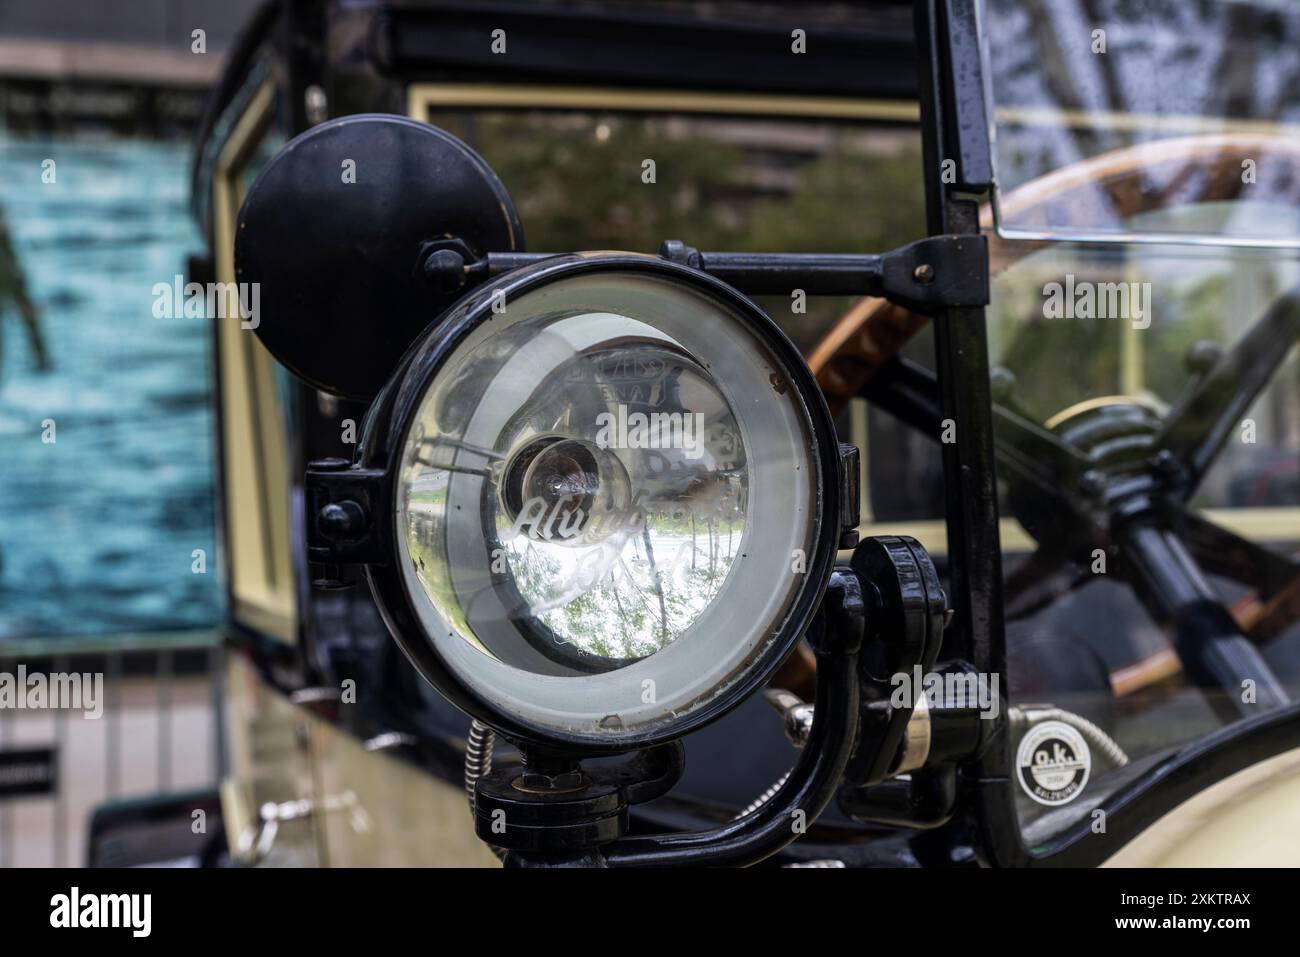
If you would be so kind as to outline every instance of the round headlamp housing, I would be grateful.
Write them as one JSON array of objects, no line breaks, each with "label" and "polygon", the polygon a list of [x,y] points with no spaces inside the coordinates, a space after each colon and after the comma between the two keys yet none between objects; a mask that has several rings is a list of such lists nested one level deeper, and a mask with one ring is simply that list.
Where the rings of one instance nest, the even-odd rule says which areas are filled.
[{"label": "round headlamp housing", "polygon": [[393,636],[422,675],[458,707],[512,737],[596,753],[624,751],[675,738],[726,712],[769,677],[807,628],[830,576],[840,532],[839,448],[826,404],[799,353],[769,317],[736,290],[703,273],[648,255],[604,253],[554,257],[508,274],[466,296],[412,346],[367,416],[358,464],[384,472],[391,503],[391,563],[366,566],[371,586]]}]

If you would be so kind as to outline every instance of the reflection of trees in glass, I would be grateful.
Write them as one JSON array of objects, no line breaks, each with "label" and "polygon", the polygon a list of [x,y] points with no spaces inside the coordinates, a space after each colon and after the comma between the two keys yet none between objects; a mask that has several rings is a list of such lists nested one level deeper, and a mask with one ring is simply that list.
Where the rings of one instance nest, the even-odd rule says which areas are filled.
[{"label": "reflection of trees in glass", "polygon": [[[1293,121],[1300,110],[1300,60],[1294,54],[1300,32],[1300,9],[1267,0],[1189,3],[1184,0],[986,0],[986,18],[994,96],[998,107],[1046,108],[1061,115],[1052,123],[1035,120],[1022,126],[1004,118],[999,121],[999,158],[1004,190],[1075,161],[1136,143],[1178,133],[1149,124],[1078,123],[1079,114],[1118,114]],[[1105,53],[1093,52],[1094,30],[1104,30]]]},{"label": "reflection of trees in glass", "polygon": [[435,605],[451,624],[463,634],[472,633],[448,574],[446,562],[440,558],[436,544],[445,534],[445,492],[426,496],[411,496],[411,503],[416,507],[408,508],[406,541],[415,574],[421,582]]},{"label": "reflection of trees in glass", "polygon": [[[991,325],[997,325],[997,339],[1003,344],[1000,354],[993,356],[995,363],[1015,374],[1014,403],[1040,422],[1066,407],[1085,398],[1118,392],[1122,329],[1118,321],[1110,319],[1045,319],[1043,283],[1061,280],[1063,276],[1026,268],[1022,273],[1001,278],[990,314]],[[1091,280],[1097,273],[1079,266],[1074,272],[1080,280]]]},{"label": "reflection of trees in glass", "polygon": [[[1286,120],[1300,112],[1300,97],[1275,81],[1300,63],[1293,40],[1300,37],[1300,6],[1288,11],[1249,2],[1196,4],[1130,3],[1119,0],[989,0],[995,94],[1001,108],[1042,108],[1033,120],[1004,119],[999,130],[1000,159],[1023,146],[1028,152],[1000,170],[1002,190],[1087,156],[1140,141],[1192,132],[1180,123],[1200,116]],[[997,280],[991,319],[996,359],[1017,373],[1016,399],[1040,417],[1092,396],[1124,391],[1145,391],[1168,403],[1176,400],[1187,384],[1186,353],[1198,339],[1229,346],[1262,307],[1275,278],[1248,257],[1210,256],[1155,247],[1113,245],[1108,251],[1060,243],[1052,253],[1038,253]],[[1097,191],[1096,200],[1116,215],[1111,225],[1144,231],[1210,234],[1252,231],[1245,224],[1269,217],[1229,175],[1206,191],[1206,175],[1195,164],[1143,169],[1137,187],[1147,199],[1137,203],[1133,190]],[[1095,320],[1041,321],[1042,282],[1061,281],[1068,272],[1080,280],[1152,282],[1154,325],[1127,335],[1122,323]],[[1078,10],[1087,12],[1087,23],[1106,30],[1107,54],[1088,54],[1088,32],[1079,30]],[[1111,129],[1102,113],[1128,114],[1130,121]],[[1076,200],[1060,208],[1068,214],[1088,208]],[[1242,77],[1268,76],[1258,90]],[[1047,214],[1055,225],[1064,224],[1057,211]]]},{"label": "reflection of trees in glass", "polygon": [[[864,252],[891,248],[925,234],[919,144],[894,131],[880,136],[899,145],[895,151],[867,151],[862,128],[810,122],[806,125],[750,119],[684,120],[678,117],[586,114],[461,113],[432,116],[431,121],[466,139],[496,170],[517,204],[531,250],[624,249],[649,252],[671,237],[704,249]],[[792,315],[790,297],[764,297],[760,302],[801,347],[809,347],[850,304],[848,299],[810,299],[806,315]],[[794,146],[787,129],[823,131],[827,134],[808,146]],[[641,183],[642,160],[656,161],[656,183]]]},{"label": "reflection of trees in glass", "polygon": [[1167,402],[1173,402],[1182,393],[1189,380],[1185,362],[1188,352],[1197,341],[1206,340],[1220,344],[1226,349],[1232,345],[1234,328],[1234,305],[1230,280],[1224,273],[1216,273],[1184,289],[1162,289],[1159,301],[1160,314],[1171,320],[1152,327],[1144,339],[1143,368],[1145,389]]},{"label": "reflection of trees in glass", "polygon": [[735,556],[727,541],[739,541],[744,519],[734,515],[726,520],[701,521],[693,534],[687,522],[680,528],[665,527],[652,519],[641,532],[627,535],[594,565],[588,561],[601,547],[576,548],[533,540],[522,534],[511,539],[509,527],[500,527],[516,588],[535,614],[560,640],[587,654],[614,659],[637,659],[660,651],[687,630],[719,591]]},{"label": "reflection of trees in glass", "polygon": [[[1144,253],[1123,249],[1085,254],[1071,253],[1068,248],[1041,263],[1029,258],[998,279],[989,321],[996,344],[992,362],[1015,373],[1014,403],[1040,422],[1078,401],[1122,392],[1121,362],[1126,336],[1141,356],[1141,390],[1171,404],[1187,386],[1186,356],[1194,343],[1205,339],[1227,347],[1244,327],[1234,320],[1233,284],[1225,267],[1207,270],[1199,280],[1175,282],[1167,274],[1171,264],[1142,259]],[[1062,282],[1066,273],[1074,274],[1076,285],[1134,281],[1135,276],[1152,281],[1151,326],[1135,332],[1128,319],[1045,319],[1043,314],[1045,282]],[[1142,268],[1133,269],[1132,257]]]}]

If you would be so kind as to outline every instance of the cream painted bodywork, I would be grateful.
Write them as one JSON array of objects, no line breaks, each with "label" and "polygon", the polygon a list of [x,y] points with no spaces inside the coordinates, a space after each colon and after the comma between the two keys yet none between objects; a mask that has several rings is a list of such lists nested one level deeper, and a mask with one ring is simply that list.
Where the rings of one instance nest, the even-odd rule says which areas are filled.
[{"label": "cream painted bodywork", "polygon": [[327,795],[348,794],[363,817],[349,813],[325,814],[318,835],[329,866],[346,867],[495,867],[500,863],[476,836],[464,790],[389,754],[368,752],[359,741],[322,721],[312,722],[312,753],[318,769],[320,792]]},{"label": "cream painted bodywork", "polygon": [[1105,863],[1110,867],[1300,867],[1300,748],[1275,756],[1241,771],[1204,790],[1164,816]]},{"label": "cream painted bodywork", "polygon": [[[498,867],[497,859],[475,835],[464,790],[388,753],[367,751],[359,740],[268,687],[242,653],[231,653],[227,670],[232,775],[222,787],[223,812],[231,851],[244,862],[268,866],[415,867]],[[257,842],[257,809],[267,803],[310,801],[311,813],[280,825],[264,859],[240,851],[241,842],[252,848]]]},{"label": "cream painted bodywork", "polygon": [[[219,399],[223,432],[221,450],[225,563],[234,615],[241,621],[290,645],[296,638],[298,616],[290,542],[290,511],[287,430],[276,396],[275,360],[252,332],[236,321],[216,320],[220,381]],[[250,159],[264,136],[273,112],[275,87],[267,80],[257,91],[217,156],[213,181],[214,268],[218,282],[235,283],[234,230],[246,188],[244,179]]]},{"label": "cream painted bodywork", "polygon": [[[264,804],[314,799],[316,791],[308,742],[312,715],[263,683],[259,674],[241,652],[227,654],[226,683],[230,777],[221,784],[223,818],[232,855],[244,863],[253,863],[252,855],[240,849],[241,843],[256,843],[258,811]],[[314,816],[282,824],[263,864],[270,866],[318,866],[322,863]]]}]

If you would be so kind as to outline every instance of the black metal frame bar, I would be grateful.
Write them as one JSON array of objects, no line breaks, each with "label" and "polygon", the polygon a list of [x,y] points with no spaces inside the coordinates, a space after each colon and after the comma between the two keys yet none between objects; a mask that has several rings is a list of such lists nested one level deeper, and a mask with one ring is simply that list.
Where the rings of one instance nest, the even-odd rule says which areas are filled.
[{"label": "black metal frame bar", "polygon": [[[502,0],[423,0],[419,3],[388,1],[370,43],[373,56],[389,71],[407,77],[464,81],[481,77],[533,85],[589,83],[611,86],[813,94],[836,98],[911,101],[915,98],[915,75],[908,28],[907,0],[877,0],[849,17],[792,4],[771,5],[772,9],[741,15],[726,8],[691,11],[667,5],[655,10],[644,5],[594,6]],[[773,69],[773,55],[789,53],[792,27],[802,28],[815,55],[798,69]],[[484,41],[484,24],[504,30],[509,39],[509,56],[496,56]]]},{"label": "black metal frame bar", "polygon": [[[878,296],[923,313],[950,306],[982,306],[988,304],[988,242],[982,235],[943,235],[929,237],[880,254],[780,253],[772,252],[702,252],[675,239],[663,242],[659,257],[706,273],[749,295],[788,294],[797,289],[811,296]],[[422,248],[421,268],[426,279],[445,293],[471,287],[563,253],[490,252],[478,258],[461,239],[427,241]]]},{"label": "black metal frame bar", "polygon": [[[951,307],[935,314],[936,366],[940,385],[939,416],[955,422],[955,442],[943,444],[947,531],[950,560],[950,594],[954,612],[944,653],[970,662],[980,672],[1006,677],[1006,655],[1000,562],[989,558],[1001,555],[988,349],[983,307]],[[986,191],[993,182],[974,0],[918,0],[914,9],[919,62],[922,141],[928,227],[930,234],[979,234],[979,211],[975,195]],[[963,766],[961,784],[973,848],[979,859],[988,864],[1020,864],[1028,861],[1015,806],[1007,725],[1002,719],[983,753]],[[955,182],[944,183],[943,162],[950,159],[955,163]]]}]

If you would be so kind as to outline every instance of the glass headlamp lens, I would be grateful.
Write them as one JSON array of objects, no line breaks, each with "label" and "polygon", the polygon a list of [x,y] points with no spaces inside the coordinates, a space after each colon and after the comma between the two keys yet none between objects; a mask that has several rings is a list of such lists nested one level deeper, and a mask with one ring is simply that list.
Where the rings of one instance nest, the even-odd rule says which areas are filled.
[{"label": "glass headlamp lens", "polygon": [[775,641],[802,583],[800,561],[813,546],[819,505],[816,445],[805,408],[776,359],[728,306],[699,291],[651,275],[598,273],[573,277],[526,293],[468,333],[442,363],[408,428],[400,472],[397,527],[406,586],[432,644],[467,684],[512,708],[531,722],[573,734],[610,737],[637,732],[705,705]]},{"label": "glass headlamp lens", "polygon": [[[520,593],[515,612],[538,620],[543,650],[577,672],[604,671],[657,652],[687,630],[720,588],[743,534],[746,469],[736,450],[734,418],[706,372],[687,356],[649,340],[574,354],[564,373],[541,385],[521,411],[518,434],[503,439],[508,447],[499,487],[502,509],[493,522],[509,573]],[[538,439],[532,436],[539,423],[558,432]],[[592,400],[586,414],[574,414],[586,404],[579,392]]]}]

